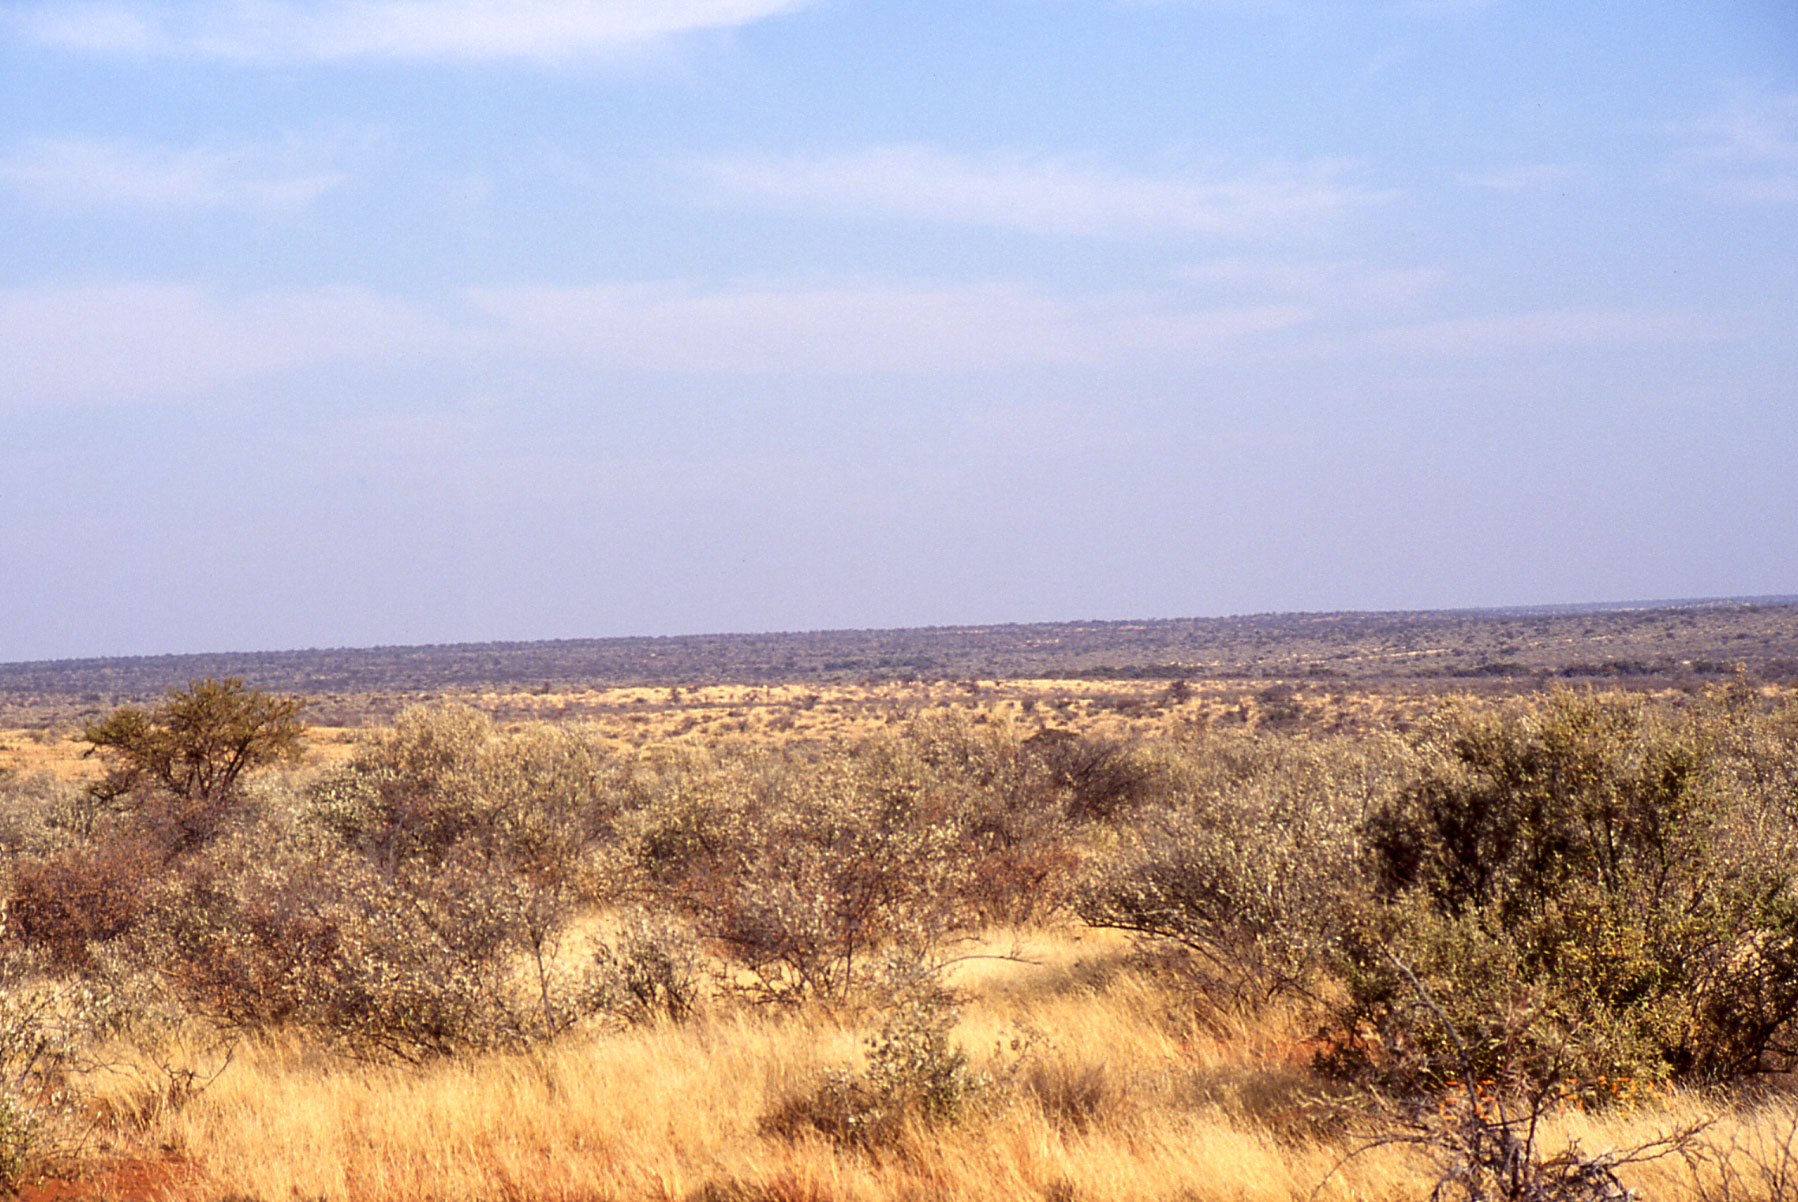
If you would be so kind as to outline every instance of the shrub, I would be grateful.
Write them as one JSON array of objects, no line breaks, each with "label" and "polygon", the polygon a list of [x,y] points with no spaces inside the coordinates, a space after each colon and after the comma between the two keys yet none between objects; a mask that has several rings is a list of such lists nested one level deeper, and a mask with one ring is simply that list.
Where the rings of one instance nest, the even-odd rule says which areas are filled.
[{"label": "shrub", "polygon": [[15,1192],[28,1177],[57,1170],[79,1150],[82,1133],[79,1126],[81,1102],[74,1075],[86,1066],[81,1051],[86,1040],[89,996],[80,986],[45,978],[35,957],[26,952],[0,952],[0,1190]]},{"label": "shrub", "polygon": [[[1552,1152],[1545,1146],[1546,1119],[1568,1099],[1566,1081],[1511,1070],[1496,1078],[1481,1078],[1478,1045],[1469,1041],[1420,978],[1390,953],[1386,959],[1408,989],[1415,1019],[1408,1033],[1433,1032],[1446,1058],[1457,1066],[1457,1077],[1440,1090],[1414,1078],[1402,1092],[1377,1092],[1357,1098],[1360,1111],[1352,1121],[1375,1134],[1354,1155],[1389,1143],[1416,1147],[1432,1160],[1436,1183],[1429,1196],[1435,1202],[1629,1202],[1637,1196],[1618,1176],[1618,1168],[1676,1154],[1690,1160],[1704,1150],[1699,1137],[1707,1123],[1688,1124],[1628,1148],[1586,1154],[1575,1140]],[[1438,1057],[1408,1058],[1400,1047],[1396,1067],[1432,1072]],[[1525,1014],[1499,1041],[1526,1030],[1532,1019]],[[1521,1061],[1506,1058],[1513,1070]]]},{"label": "shrub", "polygon": [[412,1061],[479,1049],[516,1047],[544,1033],[548,1024],[516,979],[516,898],[508,894],[506,878],[486,873],[480,864],[451,858],[422,876],[388,881],[365,863],[342,856],[235,867],[165,895],[149,951],[193,1009],[229,1027],[255,1031],[289,1024],[306,1027],[348,1053],[390,1055]]},{"label": "shrub", "polygon": [[1164,769],[1173,794],[1166,803],[1145,809],[1091,865],[1076,900],[1076,910],[1088,924],[1126,930],[1186,947],[1201,960],[1200,983],[1213,1000],[1255,1006],[1283,992],[1310,988],[1327,938],[1360,892],[1357,793],[1380,768],[1374,753],[1288,739],[1239,734],[1212,737],[1183,749],[1179,760]]},{"label": "shrub", "polygon": [[298,716],[307,704],[299,697],[276,697],[246,686],[241,679],[214,680],[209,678],[170,691],[165,702],[149,711],[125,708],[86,728],[83,738],[108,761],[108,772],[91,789],[96,798],[134,812],[143,826],[161,837],[171,858],[215,840],[240,798],[240,778],[257,767],[299,757],[303,728]]},{"label": "shrub", "polygon": [[878,777],[912,780],[930,796],[932,806],[955,814],[958,852],[966,863],[953,880],[973,922],[1020,923],[1045,920],[1068,905],[1079,862],[1075,831],[1067,816],[1072,806],[1065,783],[1058,780],[1040,755],[1036,737],[1024,738],[1003,718],[978,724],[952,711],[915,718],[897,737],[874,741],[857,749]]},{"label": "shrub", "polygon": [[1699,855],[1719,808],[1702,771],[1705,748],[1657,719],[1638,702],[1561,693],[1519,718],[1450,717],[1440,736],[1443,763],[1370,818],[1366,831],[1380,885],[1388,895],[1419,887],[1447,914],[1490,905],[1505,919],[1524,919],[1572,881],[1590,881],[1613,896],[1640,881],[1669,882],[1690,856]]},{"label": "shrub", "polygon": [[134,930],[143,912],[160,858],[147,844],[137,840],[120,839],[97,846],[76,846],[41,858],[14,863],[11,893],[7,899],[0,938],[38,950],[53,970],[78,970],[88,967],[90,945],[117,938]]},{"label": "shrub", "polygon": [[959,1015],[951,999],[931,973],[914,970],[897,988],[880,1028],[865,1039],[866,1063],[861,1067],[829,1070],[813,1088],[782,1100],[763,1121],[763,1131],[790,1138],[811,1130],[843,1145],[870,1148],[893,1144],[911,1124],[932,1125],[952,1121],[983,1082],[970,1068],[966,1054],[951,1037]]},{"label": "shrub", "polygon": [[1374,878],[1384,900],[1346,928],[1340,947],[1349,997],[1332,1064],[1355,1072],[1378,1071],[1400,1043],[1421,1060],[1423,1077],[1442,1081],[1459,1072],[1437,1023],[1420,1024],[1410,988],[1392,957],[1416,970],[1451,1025],[1466,1037],[1475,1070],[1482,1074],[1722,1081],[1777,1066],[1791,1057],[1798,1010],[1798,868],[1789,831],[1777,837],[1763,808],[1716,771],[1718,715],[1712,709],[1670,717],[1629,699],[1559,693],[1530,711],[1487,717],[1451,714],[1433,735],[1434,767],[1371,816],[1367,828]]},{"label": "shrub", "polygon": [[[566,849],[538,840],[537,813],[503,813],[493,798],[478,740],[451,755],[437,738],[411,740],[435,745],[423,764],[393,753],[389,736],[372,741],[348,767],[326,774],[287,806],[272,798],[259,823],[189,860],[160,889],[141,955],[159,966],[192,1008],[232,1028],[256,1029],[289,1024],[307,1027],[348,1052],[417,1059],[488,1047],[513,1047],[557,1033],[576,1017],[575,981],[558,967],[557,947],[582,898],[579,826],[557,834]],[[442,734],[442,726],[426,715],[406,728]],[[425,790],[434,773],[442,793]]]},{"label": "shrub", "polygon": [[464,706],[408,709],[392,731],[367,738],[347,763],[311,781],[290,813],[263,813],[263,826],[188,862],[187,879],[162,893],[150,952],[196,1009],[231,1027],[256,1028],[289,1023],[310,1027],[347,1050],[417,1059],[486,1047],[513,1047],[563,1030],[578,1012],[576,983],[554,965],[570,917],[598,888],[593,849],[604,823],[605,769],[596,743],[576,729],[498,736],[485,716]]},{"label": "shrub", "polygon": [[1140,805],[1153,795],[1158,783],[1151,763],[1130,745],[1118,740],[1061,731],[1043,730],[1024,743],[1053,786],[1064,793],[1067,816],[1079,821],[1115,819]]},{"label": "shrub", "polygon": [[583,990],[582,1005],[587,1011],[611,1014],[631,1023],[646,1023],[661,1018],[682,1022],[698,1011],[710,977],[708,962],[689,932],[666,918],[635,909],[623,918],[618,936],[596,944],[591,974]]},{"label": "shrub", "polygon": [[964,879],[978,849],[965,840],[953,793],[935,788],[933,779],[910,764],[828,751],[801,759],[788,752],[730,763],[695,787],[684,786],[636,815],[638,860],[658,899],[683,911],[697,930],[739,966],[738,986],[759,1000],[793,1002],[809,997],[849,998],[882,948],[896,943],[918,949],[950,936],[973,921]]},{"label": "shrub", "polygon": [[90,845],[109,828],[114,811],[85,788],[61,780],[46,770],[21,777],[10,772],[0,773],[0,849],[13,856],[40,857],[68,849],[73,845]]}]

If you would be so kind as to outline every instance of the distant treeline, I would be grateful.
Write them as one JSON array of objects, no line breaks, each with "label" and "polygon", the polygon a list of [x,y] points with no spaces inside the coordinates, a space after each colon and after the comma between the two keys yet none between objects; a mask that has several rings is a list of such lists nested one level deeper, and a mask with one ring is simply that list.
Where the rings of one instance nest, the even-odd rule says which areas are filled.
[{"label": "distant treeline", "polygon": [[1107,679],[1333,679],[1356,683],[1534,678],[1710,680],[1742,668],[1767,680],[1798,680],[1798,600],[1785,597],[1738,601],[1701,601],[1618,607],[1306,614],[755,634],[733,634],[181,655],[0,664],[0,706],[109,705],[152,699],[192,679],[239,677],[265,688],[318,698],[640,685],[1032,678]]}]

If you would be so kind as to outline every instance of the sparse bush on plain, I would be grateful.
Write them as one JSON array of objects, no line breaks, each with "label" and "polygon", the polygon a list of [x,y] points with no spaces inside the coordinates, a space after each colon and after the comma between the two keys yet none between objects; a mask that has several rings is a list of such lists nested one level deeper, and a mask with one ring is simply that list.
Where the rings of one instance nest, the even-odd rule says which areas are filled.
[{"label": "sparse bush on plain", "polygon": [[297,760],[302,748],[304,699],[270,695],[235,678],[218,681],[209,678],[169,691],[166,701],[147,711],[126,707],[87,727],[82,736],[108,765],[106,773],[90,790],[98,801],[132,815],[139,827],[158,838],[171,858],[203,846],[217,837],[236,811],[245,774],[266,765]]},{"label": "sparse bush on plain", "polygon": [[[1015,711],[899,713],[878,733],[829,741],[625,747],[577,724],[503,728],[469,706],[416,707],[329,767],[278,770],[288,743],[251,744],[234,771],[215,740],[197,738],[191,763],[170,747],[183,707],[230,713],[254,695],[232,683],[196,685],[153,712],[123,711],[89,730],[113,765],[98,788],[78,795],[48,779],[6,781],[0,985],[0,1175],[45,1162],[83,1039],[145,1040],[185,1024],[388,1062],[450,1064],[482,1055],[531,1067],[584,1039],[655,1048],[732,1029],[867,1031],[861,1057],[793,1080],[746,1119],[795,1157],[809,1141],[877,1164],[990,1121],[1041,1123],[1057,1147],[1129,1136],[1159,1106],[1224,1112],[1298,1157],[1370,1128],[1442,1158],[1441,1197],[1614,1198],[1625,1163],[1549,1147],[1504,1114],[1544,1119],[1552,1105],[1659,1104],[1669,1084],[1736,1089],[1798,1067],[1798,705],[1740,683],[1658,699],[1569,692],[1447,706],[1420,727],[1334,731],[1300,720],[1208,726],[1174,715],[1163,737],[1133,741],[1014,722]],[[970,1061],[948,964],[996,924],[1062,924],[1129,931],[1179,972],[1153,972],[1107,935],[1103,973],[1070,970],[1041,1000],[1053,1009],[1132,981],[1136,1019],[1171,1062],[1120,1068],[1098,1043]],[[1210,1065],[1214,1047],[1272,1015],[1292,1028],[1261,1065]],[[241,722],[278,733],[299,711],[249,709]],[[1705,1179],[1743,1198],[1759,1185],[1712,1169]],[[1792,1159],[1756,1143],[1754,1154],[1783,1173]]]},{"label": "sparse bush on plain", "polygon": [[950,992],[943,987],[936,968],[904,953],[887,959],[881,966],[881,1025],[864,1040],[865,1064],[830,1068],[808,1087],[779,1100],[762,1122],[763,1131],[789,1138],[816,1132],[839,1144],[868,1150],[895,1144],[910,1128],[935,1126],[953,1121],[987,1081],[973,1067],[952,1034],[960,1013]]},{"label": "sparse bush on plain", "polygon": [[16,948],[0,951],[0,1190],[15,1193],[29,1176],[55,1171],[80,1151],[83,1142],[81,1072],[91,1068],[91,990],[78,981],[45,973],[37,958]]},{"label": "sparse bush on plain", "polygon": [[739,968],[738,987],[763,1000],[794,1002],[810,997],[848,998],[882,949],[895,944],[923,950],[990,921],[1051,913],[1068,893],[1074,860],[1059,793],[1010,731],[993,722],[977,727],[965,719],[932,716],[891,734],[846,747],[745,753],[709,763],[674,756],[661,788],[646,790],[626,818],[637,864],[656,901],[679,908]]},{"label": "sparse bush on plain", "polygon": [[905,773],[872,770],[864,763],[839,754],[799,764],[766,762],[754,774],[728,777],[727,787],[742,788],[748,795],[726,843],[715,833],[665,879],[664,891],[741,970],[740,987],[765,1000],[791,1002],[810,997],[848,998],[880,950],[895,941],[922,947],[947,937],[970,923],[961,885],[974,849],[962,837],[958,814],[925,781]]}]

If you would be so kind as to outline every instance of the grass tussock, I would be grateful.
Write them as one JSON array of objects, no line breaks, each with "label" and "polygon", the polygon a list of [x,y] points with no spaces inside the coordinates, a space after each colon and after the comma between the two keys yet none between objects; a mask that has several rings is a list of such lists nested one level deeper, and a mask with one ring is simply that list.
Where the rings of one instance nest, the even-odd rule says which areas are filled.
[{"label": "grass tussock", "polygon": [[[763,1010],[569,1040],[525,1055],[491,1055],[418,1067],[320,1062],[300,1043],[263,1041],[242,1049],[217,1081],[178,1111],[154,1115],[142,1134],[145,1143],[178,1149],[201,1165],[213,1196],[386,1198],[390,1199],[748,1197],[802,1196],[867,1200],[899,1197],[1123,1199],[1168,1196],[1288,1199],[1303,1196],[1329,1171],[1338,1152],[1331,1144],[1294,1144],[1276,1120],[1240,1104],[1249,1091],[1217,1089],[1220,1055],[1202,1059],[1182,1050],[1175,1033],[1145,1034],[1137,1006],[1108,1007],[1102,994],[1072,999],[1041,1014],[1036,1046],[1021,1064],[1010,1044],[984,1038],[1010,1018],[1003,1000],[989,1013],[976,993],[954,1035],[976,1072],[997,1070],[1007,1079],[972,1097],[952,1124],[907,1119],[872,1146],[769,1127],[768,1115],[839,1065],[863,1060],[867,1025]],[[1362,1197],[1397,1169],[1388,1157],[1364,1157],[1343,1179],[1341,1197]]]},{"label": "grass tussock", "polygon": [[[1082,982],[1092,936],[1033,930],[1027,940],[1045,959],[990,963],[966,989],[952,1038],[985,1083],[947,1123],[913,1114],[873,1141],[834,1140],[826,1131],[770,1124],[769,1117],[845,1065],[863,1066],[877,1018],[756,1009],[572,1037],[524,1054],[489,1053],[420,1067],[323,1059],[301,1039],[260,1040],[241,1047],[212,1085],[182,1105],[140,1114],[139,1146],[176,1150],[199,1171],[184,1197],[409,1199],[772,1198],[868,1199],[1270,1199],[1388,1199],[1426,1198],[1441,1168],[1427,1148],[1389,1141],[1374,1127],[1341,1116],[1329,1084],[1311,1069],[1298,1013],[1271,1013],[1226,1039],[1180,1027],[1166,983],[1130,967],[1114,970],[1104,990]],[[1603,1110],[1561,1106],[1544,1116],[1543,1153],[1639,1147],[1676,1130],[1704,1126],[1705,1153],[1629,1166],[1624,1178],[1648,1198],[1780,1198],[1760,1180],[1798,1153],[1789,1105],[1728,1107],[1692,1092]],[[1020,1013],[1034,1022],[1022,1055],[1014,1044]],[[1020,1011],[1021,994],[1050,1000]]]}]

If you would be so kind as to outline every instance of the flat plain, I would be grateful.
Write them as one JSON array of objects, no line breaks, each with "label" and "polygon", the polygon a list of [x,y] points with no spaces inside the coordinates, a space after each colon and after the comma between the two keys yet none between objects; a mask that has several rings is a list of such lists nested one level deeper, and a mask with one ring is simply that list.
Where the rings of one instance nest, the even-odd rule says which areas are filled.
[{"label": "flat plain", "polygon": [[[1663,1198],[1679,1202],[1798,1198],[1798,869],[1798,605],[1760,601],[1604,611],[1318,617],[419,649],[0,666],[0,838],[6,847],[0,1171],[26,1197],[624,1200],[1163,1199]],[[118,773],[121,754],[83,737],[124,705],[171,732],[202,708],[292,692],[309,697],[302,758],[254,764],[239,788],[212,796]],[[195,682],[241,673],[243,690],[206,694]],[[1485,835],[1459,822],[1473,807],[1502,820]]]}]

